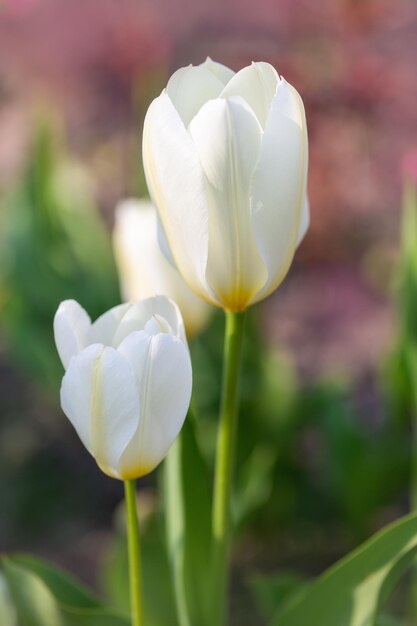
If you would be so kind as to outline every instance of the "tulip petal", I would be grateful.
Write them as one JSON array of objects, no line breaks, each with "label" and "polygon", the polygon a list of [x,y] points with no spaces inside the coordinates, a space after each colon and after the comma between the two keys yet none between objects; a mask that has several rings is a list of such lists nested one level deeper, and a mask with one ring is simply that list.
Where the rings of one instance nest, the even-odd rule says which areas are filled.
[{"label": "tulip petal", "polygon": [[198,66],[190,66],[181,68],[174,73],[169,80],[166,88],[166,92],[170,98],[186,128],[191,120],[199,110],[204,103],[220,94],[224,86],[224,82],[212,71],[203,64]]},{"label": "tulip petal", "polygon": [[220,63],[214,61],[209,57],[207,57],[204,63],[201,65],[210,71],[225,85],[230,81],[235,74],[235,72],[226,66]]},{"label": "tulip petal", "polygon": [[210,297],[205,275],[208,251],[208,209],[206,195],[204,174],[193,142],[166,92],[152,102],[145,117],[143,140],[143,160],[148,187],[162,223],[166,237],[177,267],[184,279],[194,292],[206,299]]},{"label": "tulip petal", "polygon": [[154,266],[154,259],[151,258],[149,264],[144,262],[152,248],[152,239],[149,235],[150,229],[149,222],[155,218],[150,203],[127,199],[123,201],[116,207],[115,216],[115,226],[113,232],[113,247],[121,285],[121,292],[124,301],[135,301],[152,294],[148,292],[149,285],[148,276],[148,268]]},{"label": "tulip petal", "polygon": [[164,256],[167,260],[170,265],[178,272],[178,269],[166,236],[164,228],[159,215],[157,215],[157,239],[160,249]]},{"label": "tulip petal", "polygon": [[174,334],[182,341],[186,342],[186,337],[183,319],[178,307],[173,301],[162,295],[150,297],[135,303],[131,303],[119,325],[113,339],[113,346],[118,347],[126,337],[133,332],[143,330],[148,322],[154,318],[163,318],[168,324]]},{"label": "tulip petal", "polygon": [[304,109],[300,96],[289,84],[282,80],[272,103],[263,139],[260,157],[253,179],[252,200],[252,218],[255,238],[261,255],[268,270],[268,279],[263,288],[251,302],[258,301],[276,289],[287,273],[298,241],[301,225],[301,216],[306,196],[307,156],[307,135]]},{"label": "tulip petal", "polygon": [[164,458],[182,426],[189,406],[192,384],[191,362],[187,348],[181,340],[169,334],[162,333],[148,336],[145,332],[135,332],[128,336],[117,350],[130,362],[135,373],[141,408],[141,418],[137,429],[131,441],[122,456],[119,467],[119,474],[126,479],[148,473]]},{"label": "tulip petal", "polygon": [[[113,244],[121,282],[123,296],[125,300],[136,301],[158,294],[162,294],[173,300],[180,308],[188,334],[196,334],[206,325],[210,312],[210,307],[193,293],[177,271],[166,258],[158,244],[157,233],[157,214],[155,209],[149,201],[131,199],[121,202],[116,209],[115,227],[113,233]],[[176,334],[180,332],[177,327]],[[178,322],[174,325],[178,327]]]},{"label": "tulip petal", "polygon": [[73,425],[84,445],[93,456],[103,471],[113,477],[120,477],[118,471],[119,461],[137,429],[140,416],[140,408],[135,377],[129,364],[120,353],[113,349],[99,344],[93,344],[80,352],[71,362],[62,382],[61,391],[61,407]]},{"label": "tulip petal", "polygon": [[95,320],[91,327],[89,335],[89,343],[102,343],[109,346],[118,347],[114,343],[114,338],[121,321],[126,313],[132,305],[132,303],[127,303],[119,305],[112,308]]},{"label": "tulip petal", "polygon": [[68,368],[71,358],[79,353],[85,347],[91,323],[91,319],[83,308],[74,300],[66,300],[60,304],[54,318],[54,332],[56,347],[64,368]]},{"label": "tulip petal", "polygon": [[273,66],[268,63],[262,62],[256,62],[242,69],[233,76],[221,93],[221,97],[227,98],[233,96],[241,96],[247,102],[254,112],[262,127],[265,128],[267,121],[271,103],[276,92],[280,80],[277,72]]},{"label": "tulip petal", "polygon": [[266,280],[266,270],[257,250],[252,230],[250,211],[250,183],[258,158],[261,142],[261,128],[253,112],[242,98],[230,98],[213,100],[204,105],[191,123],[189,129],[197,150],[206,178],[207,195],[209,203],[209,250],[206,276],[209,285],[224,307],[231,310],[242,310],[252,295],[260,289]]},{"label": "tulip petal", "polygon": [[301,243],[305,236],[310,224],[310,206],[308,197],[306,196],[303,207],[301,216],[300,225],[297,241],[297,247]]}]

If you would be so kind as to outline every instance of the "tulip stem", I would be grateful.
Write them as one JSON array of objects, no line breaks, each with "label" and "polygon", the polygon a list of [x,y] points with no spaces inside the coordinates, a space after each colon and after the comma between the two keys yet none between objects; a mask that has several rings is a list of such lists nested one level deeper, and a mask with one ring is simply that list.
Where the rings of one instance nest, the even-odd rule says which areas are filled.
[{"label": "tulip stem", "polygon": [[125,480],[124,483],[125,488],[126,514],[128,548],[130,591],[130,595],[132,626],[144,626],[143,616],[142,595],[141,569],[140,548],[140,540],[137,510],[136,491],[136,480]]},{"label": "tulip stem", "polygon": [[232,485],[237,428],[238,388],[242,346],[244,314],[240,313],[226,312],[226,322],[224,346],[223,377],[220,416],[218,431],[215,468],[212,522],[213,553],[212,558],[212,594],[213,626],[223,626],[226,616],[228,587],[230,563],[231,515],[231,505]]}]

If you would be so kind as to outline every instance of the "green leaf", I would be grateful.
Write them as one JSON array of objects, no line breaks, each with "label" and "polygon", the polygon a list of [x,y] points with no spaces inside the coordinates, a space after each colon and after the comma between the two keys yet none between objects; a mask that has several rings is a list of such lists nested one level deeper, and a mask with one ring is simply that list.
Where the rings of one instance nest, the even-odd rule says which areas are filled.
[{"label": "green leaf", "polygon": [[[2,559],[3,569],[11,599],[16,611],[19,626],[129,626],[129,620],[120,614],[99,604],[73,580],[60,572],[54,572],[53,568],[38,562],[34,559],[28,559],[28,568],[24,567],[25,557]],[[77,603],[72,606],[66,603],[71,600]],[[46,580],[52,585],[47,585]]]},{"label": "green leaf", "polygon": [[417,550],[417,515],[414,514],[404,518],[389,526],[377,534],[362,546],[343,559],[324,574],[293,602],[277,615],[272,624],[277,626],[375,626],[378,612],[385,601],[394,589],[400,577],[412,563]]},{"label": "green leaf", "polygon": [[100,583],[104,593],[112,605],[121,610],[128,611],[130,604],[127,542],[125,536],[116,536],[110,544],[105,553],[102,565],[100,569]]},{"label": "green leaf", "polygon": [[85,589],[78,581],[68,574],[35,557],[27,555],[14,555],[10,559],[14,564],[22,567],[26,570],[32,573],[42,580],[54,596],[58,603],[65,606],[81,608],[97,608],[101,606],[99,600],[92,595],[89,590]]},{"label": "green leaf", "polygon": [[[284,610],[288,607],[296,602],[299,596],[304,593],[311,582],[307,581],[298,575],[289,573],[287,574],[272,575],[267,576],[263,575],[255,575],[250,577],[249,584],[260,612],[266,620],[270,620],[273,615]],[[376,626],[405,626],[404,621],[387,614],[382,614],[377,619]]]},{"label": "green leaf", "polygon": [[173,573],[178,616],[181,626],[202,625],[208,623],[208,594],[207,573],[210,551],[210,539],[211,503],[208,470],[199,449],[196,438],[193,417],[189,414],[180,435],[171,450],[165,462],[164,473],[164,489],[168,550]]},{"label": "green leaf", "polygon": [[401,620],[401,621],[397,618],[387,615],[382,615],[377,619],[376,626],[405,626],[405,622]]},{"label": "green leaf", "polygon": [[[146,626],[177,626],[170,568],[168,564],[163,532],[156,516],[152,513],[152,518],[140,523],[143,596],[144,606],[144,619]],[[101,572],[104,591],[110,602],[119,609],[125,612],[130,611],[129,588],[129,577],[127,543],[125,535],[123,531],[113,541],[105,558]]]},{"label": "green leaf", "polygon": [[417,346],[417,326],[416,321],[417,307],[416,302],[417,280],[417,190],[415,184],[408,179],[404,187],[401,241],[400,291],[400,309],[402,325],[402,330],[405,346],[410,345]]},{"label": "green leaf", "polygon": [[255,597],[256,603],[263,616],[267,619],[276,614],[278,610],[283,610],[289,601],[295,597],[295,594],[299,594],[304,591],[309,583],[298,575],[290,573],[270,576],[258,575],[251,576],[249,583]]},{"label": "green leaf", "polygon": [[17,618],[15,609],[12,603],[8,586],[4,576],[0,571],[0,624],[3,626],[17,626]]}]

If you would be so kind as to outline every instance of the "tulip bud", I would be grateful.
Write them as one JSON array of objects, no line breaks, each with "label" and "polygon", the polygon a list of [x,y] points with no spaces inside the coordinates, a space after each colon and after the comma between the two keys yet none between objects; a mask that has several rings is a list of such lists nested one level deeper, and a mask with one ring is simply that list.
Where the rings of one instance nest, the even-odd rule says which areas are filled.
[{"label": "tulip bud", "polygon": [[157,215],[152,203],[148,201],[131,199],[122,201],[116,208],[116,217],[113,235],[114,251],[120,279],[123,299],[130,301],[134,301],[158,294],[165,295],[175,301],[181,311],[186,328],[188,338],[194,336],[203,330],[207,324],[211,311],[210,306],[191,291],[173,265],[169,262],[159,246],[157,232]]},{"label": "tulip bud", "polygon": [[208,59],[202,65],[181,68],[173,74],[162,94],[151,103],[145,119],[143,141],[143,159],[149,191],[158,211],[164,234],[179,272],[193,291],[211,303],[230,311],[241,311],[273,292],[283,280],[290,266],[296,248],[308,227],[309,217],[306,189],[308,151],[305,113],[300,95],[267,63],[254,63],[235,74],[224,66]]},{"label": "tulip bud", "polygon": [[133,303],[120,305],[111,309],[92,323],[87,313],[76,301],[68,300],[61,303],[54,318],[54,334],[59,355],[66,371],[61,385],[61,406],[85,446],[103,471],[110,476],[124,480],[138,478],[153,470],[165,456],[180,431],[189,406],[192,383],[191,363],[181,314],[176,304],[162,295]]}]

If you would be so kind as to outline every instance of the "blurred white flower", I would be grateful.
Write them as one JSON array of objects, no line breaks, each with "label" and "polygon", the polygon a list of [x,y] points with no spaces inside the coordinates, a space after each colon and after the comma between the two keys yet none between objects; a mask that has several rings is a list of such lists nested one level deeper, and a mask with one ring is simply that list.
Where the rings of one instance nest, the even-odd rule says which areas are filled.
[{"label": "blurred white flower", "polygon": [[211,307],[191,291],[173,265],[169,262],[159,246],[157,231],[157,217],[155,209],[151,202],[144,200],[127,199],[123,201],[116,207],[115,224],[113,235],[113,244],[121,285],[122,295],[125,300],[133,301],[159,294],[165,295],[175,301],[181,311],[189,338],[201,332],[207,324],[211,311]]},{"label": "blurred white flower", "polygon": [[224,66],[207,59],[202,65],[182,67],[172,75],[163,93],[151,103],[145,119],[143,142],[143,158],[148,187],[159,214],[164,234],[179,272],[194,292],[214,304],[230,311],[239,311],[264,298],[277,288],[287,273],[297,246],[308,227],[309,213],[306,192],[308,149],[306,123],[303,103],[297,91],[281,77],[270,64],[262,62],[254,63],[236,73]]},{"label": "blurred white flower", "polygon": [[176,304],[162,295],[133,303],[120,305],[111,309],[92,323],[87,313],[76,301],[68,300],[61,303],[54,318],[54,334],[59,355],[66,371],[61,385],[61,406],[85,446],[105,473],[124,480],[137,478],[151,471],[166,455],[182,427],[190,401],[192,382],[191,363],[181,314]]}]

